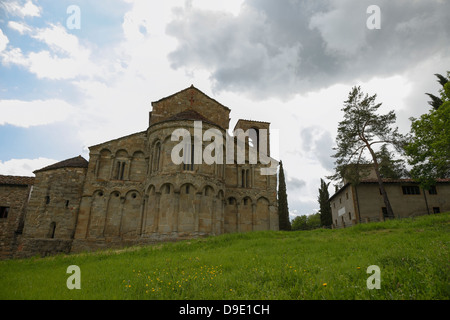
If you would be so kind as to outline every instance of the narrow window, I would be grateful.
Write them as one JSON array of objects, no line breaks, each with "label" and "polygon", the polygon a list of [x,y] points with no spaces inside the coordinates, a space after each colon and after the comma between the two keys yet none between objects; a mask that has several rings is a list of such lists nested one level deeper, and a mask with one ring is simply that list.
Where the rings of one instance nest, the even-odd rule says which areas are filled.
[{"label": "narrow window", "polygon": [[121,162],[121,168],[120,173],[119,180],[123,180],[124,179],[124,175],[126,163],[125,162]]},{"label": "narrow window", "polygon": [[6,219],[8,217],[9,209],[10,209],[9,207],[5,207],[1,206],[0,209],[0,219]]},{"label": "narrow window", "polygon": [[160,142],[157,142],[155,145],[153,154],[152,165],[152,172],[157,172],[159,169],[160,156],[161,150],[161,146]]},{"label": "narrow window", "polygon": [[190,188],[190,186],[188,185],[186,185],[186,194],[189,194]]},{"label": "narrow window", "polygon": [[69,204],[69,200],[66,200],[65,203],[65,207],[68,208]]},{"label": "narrow window", "polygon": [[117,167],[115,177],[117,179],[119,179],[120,175],[121,167],[121,163],[119,160],[117,163]]},{"label": "narrow window", "polygon": [[348,213],[349,219],[351,222],[351,213],[350,212]]},{"label": "narrow window", "polygon": [[50,229],[49,231],[48,238],[54,238],[55,234],[56,227],[56,223],[54,222],[53,221],[50,225]]},{"label": "narrow window", "polygon": [[50,196],[46,196],[45,199],[45,203],[48,204],[50,203]]},{"label": "narrow window", "polygon": [[248,189],[251,185],[250,184],[251,181],[250,176],[250,170],[248,169],[246,169],[246,186]]}]

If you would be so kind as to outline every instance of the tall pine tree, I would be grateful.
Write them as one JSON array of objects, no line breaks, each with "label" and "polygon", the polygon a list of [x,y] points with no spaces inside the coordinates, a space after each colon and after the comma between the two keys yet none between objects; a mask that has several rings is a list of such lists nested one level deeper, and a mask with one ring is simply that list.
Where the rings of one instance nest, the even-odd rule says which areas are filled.
[{"label": "tall pine tree", "polygon": [[289,212],[287,198],[286,186],[284,172],[282,162],[281,160],[280,162],[279,177],[278,200],[279,225],[279,230],[283,230],[287,231],[291,230],[291,224],[289,218]]},{"label": "tall pine tree", "polygon": [[320,207],[320,221],[322,226],[326,226],[327,227],[332,225],[332,220],[331,207],[329,201],[329,196],[328,187],[330,183],[330,182],[326,183],[322,178],[321,180],[321,185],[319,189],[319,193],[318,200]]}]

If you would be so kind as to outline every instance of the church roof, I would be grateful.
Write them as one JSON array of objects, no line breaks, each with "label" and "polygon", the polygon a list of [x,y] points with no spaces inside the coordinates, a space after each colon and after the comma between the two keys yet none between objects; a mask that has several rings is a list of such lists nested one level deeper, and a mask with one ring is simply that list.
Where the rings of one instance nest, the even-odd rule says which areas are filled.
[{"label": "church roof", "polygon": [[88,161],[79,155],[79,156],[65,160],[62,161],[48,166],[38,170],[34,171],[34,173],[50,170],[58,169],[63,168],[87,168],[88,166]]},{"label": "church roof", "polygon": [[34,177],[20,176],[0,175],[0,184],[5,185],[33,185],[34,183]]},{"label": "church roof", "polygon": [[200,90],[192,85],[190,87],[186,88],[168,96],[160,99],[160,100],[152,102],[152,105],[155,104],[159,103],[165,100],[169,99],[186,91],[192,89],[194,89],[200,93],[216,103],[225,109],[229,111],[231,111],[232,110],[222,104],[216,100],[210,97]]}]

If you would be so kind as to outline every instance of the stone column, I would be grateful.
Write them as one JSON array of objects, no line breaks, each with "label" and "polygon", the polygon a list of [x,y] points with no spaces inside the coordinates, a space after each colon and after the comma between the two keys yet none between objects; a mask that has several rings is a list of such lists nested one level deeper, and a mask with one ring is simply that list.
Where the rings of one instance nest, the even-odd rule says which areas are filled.
[{"label": "stone column", "polygon": [[119,230],[119,237],[122,238],[122,234],[123,216],[123,211],[124,205],[126,198],[127,197],[124,196],[120,197],[120,206],[119,211],[120,215]]},{"label": "stone column", "polygon": [[175,201],[175,207],[176,209],[174,213],[173,212],[172,231],[178,233],[179,213],[180,211],[180,190],[176,191],[174,191]]},{"label": "stone column", "polygon": [[144,195],[141,206],[140,211],[140,220],[138,226],[138,236],[141,237],[143,232],[143,228],[144,228],[144,232],[145,234],[145,230],[144,223],[146,223],[147,210],[148,200],[148,195]]},{"label": "stone column", "polygon": [[254,231],[255,227],[254,229],[256,221],[255,217],[256,213],[256,203],[253,203],[252,201],[252,231]]},{"label": "stone column", "polygon": [[236,225],[237,223],[236,228],[237,232],[241,232],[240,219],[240,202],[236,200],[236,206],[237,210],[236,219]]},{"label": "stone column", "polygon": [[216,234],[215,225],[216,217],[217,215],[215,214],[216,210],[216,207],[217,203],[215,197],[212,201],[211,221],[210,232],[215,235]]},{"label": "stone column", "polygon": [[201,208],[201,202],[202,192],[195,194],[195,202],[194,221],[194,232],[197,233],[198,233],[199,229],[199,215]]},{"label": "stone column", "polygon": [[158,233],[159,229],[160,213],[160,202],[161,192],[155,192],[156,198],[156,205],[155,220],[155,224],[152,231],[155,233]]}]

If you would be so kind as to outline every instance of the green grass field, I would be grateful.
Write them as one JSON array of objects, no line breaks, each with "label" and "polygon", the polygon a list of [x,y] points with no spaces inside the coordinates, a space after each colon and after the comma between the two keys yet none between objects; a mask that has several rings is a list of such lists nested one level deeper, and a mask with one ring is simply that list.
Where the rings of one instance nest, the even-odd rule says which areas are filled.
[{"label": "green grass field", "polygon": [[[412,219],[394,220],[380,223],[362,224],[347,229],[286,232],[257,232],[241,234],[228,234],[219,236],[144,247],[134,247],[120,250],[5,261],[0,261],[0,299],[226,299],[446,299],[450,298],[449,273],[450,212]],[[69,265],[78,265],[81,271],[81,289],[69,290],[65,283],[71,274],[65,273]],[[365,282],[372,275],[365,272],[370,265],[376,265],[380,268],[381,288],[369,290]]]}]

